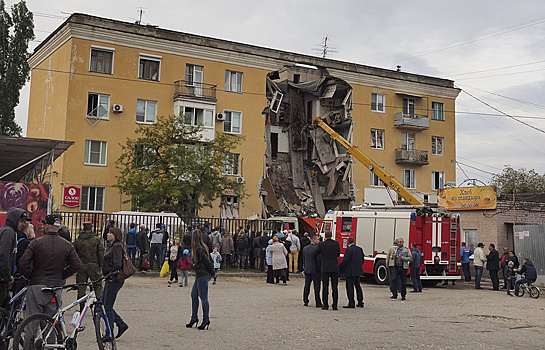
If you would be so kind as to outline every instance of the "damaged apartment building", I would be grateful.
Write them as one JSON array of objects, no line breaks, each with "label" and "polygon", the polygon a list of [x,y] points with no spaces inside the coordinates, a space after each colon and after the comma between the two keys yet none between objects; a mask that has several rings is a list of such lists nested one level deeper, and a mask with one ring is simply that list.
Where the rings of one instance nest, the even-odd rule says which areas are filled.
[{"label": "damaged apartment building", "polygon": [[266,94],[269,105],[264,109],[266,152],[264,173],[260,183],[260,189],[264,213],[267,217],[283,215],[310,216],[315,215],[323,217],[328,210],[349,210],[355,201],[355,186],[352,174],[353,164],[352,157],[321,128],[313,125],[315,118],[320,117],[335,131],[351,143],[354,125],[351,115],[353,88],[345,81],[330,75],[326,69],[315,69],[292,66],[268,73],[266,81]]}]

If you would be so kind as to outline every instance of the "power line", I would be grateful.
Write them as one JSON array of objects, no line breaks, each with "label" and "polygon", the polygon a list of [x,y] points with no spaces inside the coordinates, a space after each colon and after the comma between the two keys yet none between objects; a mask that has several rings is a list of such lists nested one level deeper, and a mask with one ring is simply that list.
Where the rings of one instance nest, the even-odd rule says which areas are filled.
[{"label": "power line", "polygon": [[479,171],[490,175],[497,175],[496,173],[492,173],[478,168],[462,162],[456,161],[458,163],[468,167]]},{"label": "power line", "polygon": [[454,74],[455,75],[450,75],[448,76],[452,78],[455,77],[465,75],[480,73],[492,71],[501,70],[519,67],[537,64],[541,63],[545,63],[545,60],[541,60],[543,61],[539,61],[528,63],[520,64],[508,66],[496,68],[487,69],[483,70],[470,72]]},{"label": "power line", "polygon": [[543,69],[539,69],[527,71],[518,72],[510,73],[497,74],[493,75],[484,76],[474,77],[464,78],[460,78],[456,79],[457,81],[462,80],[471,80],[488,78],[492,77],[505,76],[515,75],[529,73],[545,71],[545,68]]},{"label": "power line", "polygon": [[502,171],[504,170],[496,167],[495,167],[482,163],[475,161],[471,159],[467,158],[457,155],[457,158],[466,159],[464,160],[468,161],[485,166],[496,170]]},{"label": "power line", "polygon": [[518,99],[506,96],[492,92],[478,88],[472,87],[470,88],[477,90],[496,96],[522,103],[530,105],[538,108],[545,109],[545,106],[535,103]]}]

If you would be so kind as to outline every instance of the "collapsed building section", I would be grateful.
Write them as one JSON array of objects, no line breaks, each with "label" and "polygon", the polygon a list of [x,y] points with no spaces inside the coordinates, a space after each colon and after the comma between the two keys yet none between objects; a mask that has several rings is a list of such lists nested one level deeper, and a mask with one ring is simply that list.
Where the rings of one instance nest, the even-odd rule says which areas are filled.
[{"label": "collapsed building section", "polygon": [[352,157],[321,128],[313,126],[314,118],[320,117],[339,134],[351,142],[354,124],[351,116],[353,88],[345,81],[332,76],[325,70],[304,68],[293,66],[269,73],[266,80],[267,99],[270,104],[262,111],[265,118],[265,139],[267,147],[265,159],[265,169],[260,186],[264,217],[283,215],[309,216],[316,214],[322,218],[328,210],[349,210],[355,200],[355,187],[352,174],[353,164]]}]

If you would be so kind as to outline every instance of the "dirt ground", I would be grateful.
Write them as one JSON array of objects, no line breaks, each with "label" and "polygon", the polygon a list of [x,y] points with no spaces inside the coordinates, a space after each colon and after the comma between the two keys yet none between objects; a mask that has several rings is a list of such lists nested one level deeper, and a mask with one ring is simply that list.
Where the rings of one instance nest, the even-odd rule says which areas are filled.
[{"label": "dirt ground", "polygon": [[[216,285],[209,284],[211,326],[209,330],[186,329],[185,325],[190,319],[191,310],[190,287],[167,286],[166,278],[134,276],[127,280],[118,297],[115,308],[131,327],[118,341],[118,349],[237,349],[242,348],[257,349],[286,348],[309,349],[396,349],[401,348],[416,349],[494,349],[521,344],[539,349],[545,345],[545,295],[535,300],[526,295],[522,298],[510,297],[504,292],[493,292],[490,284],[484,284],[485,290],[475,290],[473,284],[458,282],[456,286],[424,288],[424,293],[408,293],[406,301],[389,299],[389,287],[363,283],[365,307],[361,309],[342,309],[347,303],[344,281],[339,284],[339,311],[325,310],[314,308],[312,292],[309,307],[303,307],[302,296],[303,278],[292,278],[287,286],[267,285],[262,277],[219,277]],[[87,330],[79,334],[78,349],[97,349],[91,319],[85,319]],[[65,303],[74,299],[76,292],[66,292]],[[194,280],[190,276],[190,286]]]}]

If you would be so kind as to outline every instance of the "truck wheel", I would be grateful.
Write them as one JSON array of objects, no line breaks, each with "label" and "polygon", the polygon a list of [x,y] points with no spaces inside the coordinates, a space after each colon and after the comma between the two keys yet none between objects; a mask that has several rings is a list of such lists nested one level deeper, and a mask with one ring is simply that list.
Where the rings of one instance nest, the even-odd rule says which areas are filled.
[{"label": "truck wheel", "polygon": [[380,260],[375,264],[374,271],[374,277],[376,284],[380,285],[384,285],[388,284],[389,278],[388,273],[388,269],[386,265],[385,260]]}]

